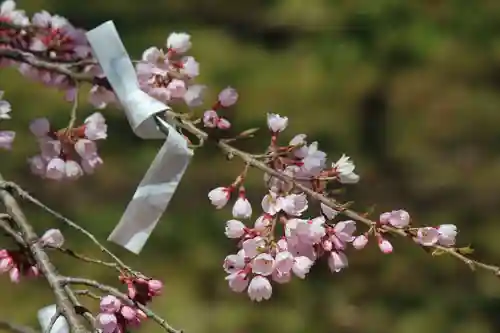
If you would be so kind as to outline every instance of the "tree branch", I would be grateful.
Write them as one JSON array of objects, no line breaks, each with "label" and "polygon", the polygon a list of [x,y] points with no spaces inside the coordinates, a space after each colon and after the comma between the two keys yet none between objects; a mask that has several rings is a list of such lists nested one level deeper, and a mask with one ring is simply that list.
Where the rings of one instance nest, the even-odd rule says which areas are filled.
[{"label": "tree branch", "polygon": [[[24,215],[16,201],[8,191],[0,188],[0,198],[3,202],[8,214],[11,216],[13,221],[22,234],[22,238],[29,248],[38,267],[43,274],[53,291],[56,298],[57,305],[67,320],[74,333],[84,333],[88,331],[80,322],[76,313],[73,305],[68,297],[67,291],[60,285],[57,273],[40,243],[36,234]],[[0,182],[4,180],[0,173]]]}]

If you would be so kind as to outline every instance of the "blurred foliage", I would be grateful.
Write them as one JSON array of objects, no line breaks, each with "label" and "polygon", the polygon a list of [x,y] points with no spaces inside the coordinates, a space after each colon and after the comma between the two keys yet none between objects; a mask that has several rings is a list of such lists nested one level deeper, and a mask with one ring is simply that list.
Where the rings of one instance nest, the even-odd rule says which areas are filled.
[{"label": "blurred foliage", "polygon": [[[130,53],[137,59],[147,46],[162,45],[170,31],[188,31],[193,35],[194,53],[203,66],[200,80],[210,86],[212,99],[226,84],[236,87],[242,94],[233,118],[237,129],[264,126],[265,112],[272,111],[288,115],[292,121],[285,137],[303,131],[336,159],[344,152],[352,156],[362,177],[359,185],[349,187],[341,200],[353,199],[360,211],[376,204],[378,210],[405,208],[411,212],[415,222],[428,224],[457,223],[461,241],[476,248],[474,256],[500,264],[500,226],[496,220],[500,214],[500,115],[497,108],[500,104],[500,2],[493,0],[468,1],[464,0],[309,0],[262,0],[108,1],[20,0],[18,5],[32,13],[42,9],[68,17],[76,25],[90,29],[104,21],[114,20]],[[230,183],[243,166],[237,161],[228,162],[212,148],[199,150],[165,217],[140,256],[132,255],[114,245],[109,245],[136,268],[166,281],[166,292],[152,307],[176,326],[193,333],[214,332],[243,333],[257,332],[418,333],[486,333],[499,331],[500,283],[496,278],[482,273],[472,274],[465,265],[443,256],[433,258],[405,241],[395,240],[395,254],[383,256],[373,244],[363,252],[351,253],[350,269],[333,275],[319,264],[306,281],[295,281],[288,285],[275,287],[272,300],[258,305],[228,290],[221,267],[224,256],[234,250],[232,243],[223,237],[223,225],[230,216],[229,210],[215,211],[209,205],[205,194],[214,186]],[[115,225],[161,143],[135,138],[121,110],[106,109],[110,135],[100,148],[106,164],[95,175],[73,183],[50,183],[30,175],[25,159],[38,149],[26,126],[31,118],[47,115],[56,125],[65,126],[71,106],[65,103],[60,93],[25,80],[14,69],[2,70],[0,85],[13,105],[13,121],[2,122],[2,128],[15,128],[19,134],[13,153],[0,152],[0,171],[48,204],[105,239]],[[2,277],[1,316],[36,325],[35,311],[52,300],[43,280],[12,286]],[[114,272],[55,256],[64,274],[84,275],[116,285]],[[28,215],[40,231],[59,222],[26,204]],[[264,190],[261,175],[255,170],[247,187],[256,209]],[[62,226],[75,249],[99,255],[86,238]],[[257,139],[241,144],[248,150],[260,152],[268,140],[261,134]],[[82,118],[93,111],[83,97],[79,114]],[[143,327],[142,332],[160,332],[152,322]]]}]

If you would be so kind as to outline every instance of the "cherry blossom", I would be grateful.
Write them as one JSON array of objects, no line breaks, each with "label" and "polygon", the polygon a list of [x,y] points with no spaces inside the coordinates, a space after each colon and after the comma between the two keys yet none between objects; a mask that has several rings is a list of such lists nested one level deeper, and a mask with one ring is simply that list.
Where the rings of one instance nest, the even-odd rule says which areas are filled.
[{"label": "cherry blossom", "polygon": [[385,224],[389,224],[397,228],[403,228],[407,227],[410,223],[410,217],[409,213],[403,210],[397,210],[389,212],[388,212],[381,214],[379,219],[380,223]]},{"label": "cherry blossom", "polygon": [[357,183],[360,177],[354,173],[355,166],[353,162],[351,161],[349,157],[343,154],[339,160],[331,166],[335,169],[336,173],[337,171],[338,178],[340,182],[346,184]]},{"label": "cherry blossom", "polygon": [[287,117],[283,117],[277,114],[269,113],[267,116],[267,123],[269,128],[273,133],[277,133],[282,131],[287,127],[288,123],[288,119]]},{"label": "cherry blossom", "polygon": [[188,51],[191,47],[192,45],[191,40],[190,42],[191,36],[190,35],[184,32],[176,33],[178,32],[172,32],[168,37],[166,43],[167,48],[171,51],[173,51],[177,53],[184,53]]},{"label": "cherry blossom", "polygon": [[59,248],[63,246],[65,240],[63,235],[59,229],[49,229],[44,233],[40,239],[40,241],[42,245],[51,247],[55,248]]},{"label": "cherry blossom", "polygon": [[43,177],[54,180],[73,179],[77,179],[85,173],[92,174],[94,169],[103,163],[97,152],[97,147],[95,141],[107,138],[107,126],[104,117],[99,113],[94,113],[85,119],[84,124],[79,127],[70,129],[53,130],[47,118],[39,118],[32,121],[30,125],[30,130],[38,140],[41,153],[33,157],[28,160],[32,172]]},{"label": "cherry blossom", "polygon": [[233,105],[237,102],[239,96],[237,91],[233,88],[231,87],[227,87],[219,93],[218,97],[218,101],[222,107],[229,107]]}]

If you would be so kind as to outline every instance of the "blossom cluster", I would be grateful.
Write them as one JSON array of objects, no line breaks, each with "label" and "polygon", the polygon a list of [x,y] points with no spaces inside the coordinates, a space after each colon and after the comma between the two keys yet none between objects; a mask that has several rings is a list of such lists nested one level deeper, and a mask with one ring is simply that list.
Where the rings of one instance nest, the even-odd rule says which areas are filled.
[{"label": "blossom cluster", "polygon": [[[246,290],[251,300],[260,301],[269,299],[272,294],[272,281],[279,284],[288,283],[294,276],[301,279],[305,278],[314,264],[322,257],[326,257],[331,272],[339,272],[348,267],[347,251],[350,247],[359,250],[365,248],[371,236],[376,239],[380,251],[387,254],[393,252],[393,246],[384,235],[386,226],[405,230],[409,232],[415,231],[415,241],[424,246],[453,246],[457,232],[456,227],[450,224],[437,227],[410,228],[410,215],[404,210],[397,210],[381,214],[378,220],[365,233],[357,233],[357,223],[352,220],[339,220],[340,212],[322,203],[318,215],[311,217],[304,217],[304,213],[308,211],[310,203],[306,194],[293,188],[290,183],[266,174],[264,179],[268,189],[261,202],[262,211],[251,227],[241,221],[252,218],[253,212],[252,205],[246,197],[243,185],[244,177],[240,175],[232,185],[211,190],[208,195],[210,201],[218,209],[223,208],[230,200],[233,192],[238,189],[238,196],[232,208],[233,219],[226,222],[225,233],[227,237],[238,241],[238,251],[226,257],[223,264],[229,286],[234,292],[242,292]],[[308,144],[304,133],[294,137],[287,146],[278,146],[277,137],[288,126],[288,118],[275,114],[268,114],[267,124],[271,134],[268,165],[275,170],[285,174],[320,193],[324,191],[328,182],[335,181],[345,184],[357,183],[360,178],[355,172],[355,166],[348,156],[342,155],[335,163],[327,164],[327,154],[318,149],[318,142]]]},{"label": "blossom cluster", "polygon": [[[40,273],[38,268],[27,251],[25,248],[18,250],[14,250],[0,249],[0,274],[8,273],[12,283],[20,283],[22,276],[27,277],[38,277]],[[64,242],[64,238],[61,232],[57,229],[48,229],[40,239],[40,244],[45,247],[52,247],[56,248],[62,246]]]},{"label": "blossom cluster", "polygon": [[[126,332],[129,327],[137,327],[147,316],[142,310],[123,304],[119,299],[112,295],[109,295],[102,298],[100,304],[100,312],[97,318],[97,324],[103,333],[119,333]],[[155,296],[160,295],[163,285],[161,281],[157,280],[147,280],[140,278],[129,278],[121,277],[122,282],[126,283],[128,287],[128,297],[136,303],[145,305]]]},{"label": "blossom cluster", "polygon": [[104,118],[101,113],[96,112],[85,119],[84,123],[80,126],[75,128],[65,128],[58,130],[53,130],[48,119],[44,118],[39,118],[32,121],[30,125],[30,129],[38,141],[41,153],[30,158],[29,162],[32,172],[43,177],[55,180],[72,179],[76,179],[80,177],[85,173],[91,174],[103,162],[97,151],[96,140],[107,139],[107,126]]}]

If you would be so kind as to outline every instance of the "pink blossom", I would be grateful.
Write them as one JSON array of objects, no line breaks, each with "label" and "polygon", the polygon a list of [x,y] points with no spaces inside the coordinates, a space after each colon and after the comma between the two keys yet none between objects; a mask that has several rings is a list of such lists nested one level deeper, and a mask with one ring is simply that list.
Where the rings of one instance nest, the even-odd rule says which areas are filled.
[{"label": "pink blossom", "polygon": [[16,266],[12,268],[11,268],[9,272],[9,277],[11,281],[11,282],[15,283],[19,283],[20,281],[20,271],[18,267]]},{"label": "pink blossom", "polygon": [[[0,91],[0,120],[10,119],[10,115],[9,114],[11,111],[11,106],[9,102],[4,100],[2,100],[4,93],[3,91]],[[5,2],[1,5],[3,6],[3,5]]]},{"label": "pink blossom", "polygon": [[339,160],[331,166],[335,169],[337,174],[339,182],[346,184],[358,183],[360,176],[354,173],[355,166],[353,162],[351,161],[349,157],[343,154]]},{"label": "pink blossom", "polygon": [[245,267],[245,254],[243,250],[241,250],[236,254],[227,255],[223,263],[223,267],[225,271],[229,274],[231,274],[237,272],[241,270]]},{"label": "pink blossom", "polygon": [[275,263],[275,269],[283,273],[288,273],[292,268],[294,264],[294,257],[291,253],[287,251],[282,251],[284,252],[279,252],[276,254]]},{"label": "pink blossom", "polygon": [[0,273],[5,273],[9,271],[14,267],[14,260],[6,250],[1,250],[2,254],[2,255],[0,258]]},{"label": "pink blossom", "polygon": [[59,248],[63,246],[65,240],[63,235],[59,229],[49,229],[44,233],[40,239],[40,241],[43,246],[47,246],[55,248]]},{"label": "pink blossom", "polygon": [[16,9],[16,3],[12,0],[6,0],[1,3],[0,8],[0,21],[4,21],[13,23],[17,25],[25,26],[29,25],[29,20],[26,16],[24,10]]},{"label": "pink blossom", "polygon": [[204,127],[209,128],[213,128],[217,127],[217,122],[218,124],[219,117],[216,111],[212,110],[206,110],[203,115],[203,119]]},{"label": "pink blossom", "polygon": [[192,44],[190,40],[191,36],[189,34],[182,32],[178,33],[176,32],[172,32],[168,37],[166,43],[167,48],[177,53],[181,54],[186,52],[191,48]]},{"label": "pink blossom", "polygon": [[184,100],[189,107],[195,107],[200,106],[203,102],[203,94],[206,90],[206,86],[200,85],[191,85],[189,87],[184,95]]},{"label": "pink blossom", "polygon": [[97,316],[96,320],[98,328],[102,330],[102,333],[117,333],[118,323],[116,315],[115,315],[111,313],[101,313]]},{"label": "pink blossom", "polygon": [[254,225],[254,230],[257,231],[261,232],[265,230],[271,225],[271,220],[272,218],[273,217],[268,214],[264,214],[260,216],[259,216],[255,222]]},{"label": "pink blossom", "polygon": [[319,174],[324,168],[326,163],[326,159],[327,155],[322,151],[318,149],[318,142],[312,142],[307,148],[307,155],[303,158],[302,163],[303,163],[300,169],[300,171],[303,176],[315,176]]},{"label": "pink blossom", "polygon": [[291,194],[284,197],[279,198],[280,202],[280,206],[283,211],[292,216],[300,216],[308,207],[308,203],[306,194],[303,193],[299,194]]},{"label": "pink blossom", "polygon": [[248,287],[248,294],[251,300],[259,302],[263,300],[269,300],[272,294],[272,287],[268,279],[262,276],[255,276],[251,281]]},{"label": "pink blossom", "polygon": [[362,249],[367,245],[368,241],[368,237],[364,235],[359,235],[353,240],[352,244],[354,248],[358,250]]},{"label": "pink blossom", "polygon": [[12,145],[16,135],[17,134],[13,131],[0,131],[0,148],[8,150],[12,149]]},{"label": "pink blossom", "polygon": [[258,255],[252,260],[252,273],[257,274],[265,276],[271,275],[274,269],[274,259],[270,254],[266,253],[262,253]]},{"label": "pink blossom", "polygon": [[112,103],[116,102],[116,97],[113,91],[107,89],[101,86],[95,85],[90,89],[88,100],[91,105],[98,109],[104,109],[108,105]]},{"label": "pink blossom", "polygon": [[437,230],[439,234],[439,243],[444,246],[454,246],[455,244],[455,240],[457,233],[457,228],[455,225],[451,224],[443,224],[438,227]]},{"label": "pink blossom", "polygon": [[294,258],[294,260],[292,268],[293,273],[298,277],[302,279],[304,279],[309,272],[311,268],[314,263],[314,261],[309,258],[305,256],[298,256]]},{"label": "pink blossom", "polygon": [[122,305],[120,300],[114,296],[110,295],[103,297],[100,302],[100,311],[106,313],[114,313],[119,311]]},{"label": "pink blossom", "polygon": [[249,280],[247,275],[242,271],[237,271],[233,273],[232,273],[225,278],[227,282],[228,281],[230,289],[234,291],[235,292],[243,292],[247,287],[249,283]]},{"label": "pink blossom", "polygon": [[231,87],[227,87],[219,93],[218,97],[218,101],[222,107],[229,107],[233,105],[237,102],[238,98],[238,93],[235,89]]},{"label": "pink blossom", "polygon": [[183,57],[182,73],[189,77],[190,78],[194,78],[200,75],[200,66],[198,62],[196,61],[194,57],[190,56]]},{"label": "pink blossom", "polygon": [[91,156],[88,156],[84,159],[81,162],[82,169],[88,174],[92,174],[97,167],[103,164],[103,160],[96,154],[95,154]]},{"label": "pink blossom", "polygon": [[335,234],[335,235],[340,241],[345,242],[352,242],[354,239],[353,233],[356,231],[356,225],[355,221],[349,220],[345,221],[338,222],[334,227],[333,230]]},{"label": "pink blossom", "polygon": [[246,257],[251,258],[255,257],[256,256],[261,252],[262,252],[264,248],[266,243],[264,238],[263,238],[259,236],[245,240],[242,244],[242,247],[244,251]]},{"label": "pink blossom", "polygon": [[186,92],[187,90],[185,82],[183,80],[175,79],[174,79],[170,81],[170,82],[167,86],[167,88],[170,92],[171,97],[174,98],[182,98]]},{"label": "pink blossom", "polygon": [[86,118],[84,122],[85,126],[85,135],[87,139],[92,140],[98,140],[107,138],[107,126],[104,118],[101,113],[96,112]]},{"label": "pink blossom", "polygon": [[307,136],[304,134],[299,134],[295,136],[294,136],[290,142],[289,141],[289,146],[296,147],[293,151],[295,157],[302,159],[306,157],[308,154],[308,149],[306,140]]},{"label": "pink blossom", "polygon": [[229,201],[232,189],[227,187],[218,187],[208,192],[208,197],[212,204],[213,205],[218,209],[220,209],[224,207],[228,202]]},{"label": "pink blossom", "polygon": [[407,227],[410,223],[410,217],[409,213],[403,210],[397,210],[389,212],[388,212],[381,214],[379,219],[380,223],[385,224],[389,224],[397,228],[403,228]]},{"label": "pink blossom", "polygon": [[66,173],[66,165],[65,161],[59,158],[54,158],[48,162],[46,171],[45,176],[50,179],[57,180],[62,180],[64,177]]},{"label": "pink blossom", "polygon": [[379,250],[385,254],[389,254],[393,252],[393,247],[391,243],[387,240],[381,237],[379,237],[378,242]]},{"label": "pink blossom", "polygon": [[74,147],[76,152],[84,159],[90,159],[97,154],[97,146],[95,142],[87,139],[80,139],[75,143]]},{"label": "pink blossom", "polygon": [[152,280],[148,280],[148,285],[149,293],[151,296],[155,296],[160,295],[163,289],[163,284],[160,280],[150,279]]},{"label": "pink blossom", "polygon": [[328,206],[323,203],[320,203],[320,207],[322,212],[327,219],[330,220],[334,219],[339,213],[338,211]]},{"label": "pink blossom", "polygon": [[222,130],[226,130],[230,128],[231,127],[231,123],[226,119],[221,117],[220,116],[217,125],[217,127]]},{"label": "pink blossom", "polygon": [[284,272],[277,270],[275,270],[272,275],[272,280],[278,283],[282,284],[290,282],[292,278],[292,276],[291,272]]},{"label": "pink blossom", "polygon": [[246,226],[240,221],[236,220],[233,219],[226,222],[225,235],[229,238],[241,238],[245,233]]},{"label": "pink blossom", "polygon": [[273,133],[277,133],[282,131],[287,127],[288,123],[288,119],[287,117],[283,117],[277,114],[269,113],[268,112],[267,119],[267,123],[269,128]]},{"label": "pink blossom", "polygon": [[168,69],[169,62],[167,57],[165,53],[160,49],[156,47],[150,47],[143,52],[142,56],[142,60],[149,63],[153,64],[158,67],[164,69]]},{"label": "pink blossom", "polygon": [[348,261],[346,255],[342,252],[332,251],[328,259],[328,263],[329,267],[332,272],[339,272],[343,269],[348,267]]},{"label": "pink blossom", "polygon": [[280,198],[279,198],[277,193],[272,191],[268,191],[270,192],[264,196],[261,203],[262,208],[264,212],[268,214],[273,216],[275,215],[282,210],[281,206],[284,200]]},{"label": "pink blossom", "polygon": [[234,205],[232,210],[232,214],[234,218],[238,218],[247,219],[251,217],[252,213],[252,208],[250,203],[246,197],[245,198],[244,193],[241,193],[239,197],[236,201]]},{"label": "pink blossom", "polygon": [[422,227],[424,228],[420,228],[417,230],[417,234],[416,241],[420,244],[426,246],[432,246],[436,244],[439,240],[439,232],[436,228],[430,227]]},{"label": "pink blossom", "polygon": [[47,118],[38,118],[31,121],[29,128],[32,133],[38,138],[43,138],[47,136],[47,135],[50,131],[50,124]]},{"label": "pink blossom", "polygon": [[77,179],[83,175],[83,170],[80,164],[77,162],[73,160],[67,160],[65,163],[64,177],[68,179]]}]

